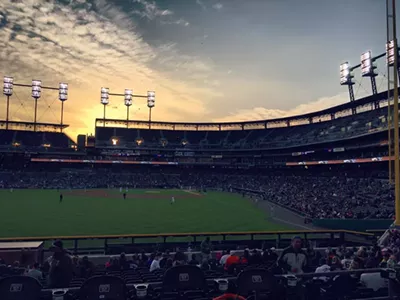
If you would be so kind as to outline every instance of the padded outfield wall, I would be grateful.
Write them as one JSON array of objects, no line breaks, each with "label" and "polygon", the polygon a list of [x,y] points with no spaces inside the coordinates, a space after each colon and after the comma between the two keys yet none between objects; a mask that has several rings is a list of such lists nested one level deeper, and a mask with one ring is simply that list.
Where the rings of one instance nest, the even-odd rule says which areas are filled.
[{"label": "padded outfield wall", "polygon": [[364,231],[370,230],[374,230],[385,229],[389,228],[393,221],[392,219],[369,219],[365,220],[353,219],[313,219],[312,224],[320,228],[324,228],[338,230]]}]

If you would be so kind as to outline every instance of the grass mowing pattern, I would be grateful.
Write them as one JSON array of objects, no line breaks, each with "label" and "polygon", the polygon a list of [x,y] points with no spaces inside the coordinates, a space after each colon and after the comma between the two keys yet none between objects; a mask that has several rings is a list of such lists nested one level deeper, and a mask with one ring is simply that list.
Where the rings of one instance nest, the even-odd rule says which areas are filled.
[{"label": "grass mowing pattern", "polygon": [[[64,198],[63,202],[59,204],[59,192],[52,190],[0,190],[0,204],[2,215],[0,219],[0,237],[26,237],[84,235],[130,234],[200,232],[268,231],[289,229],[275,223],[261,210],[256,207],[249,201],[236,194],[217,192],[210,192],[199,196],[185,191],[175,190],[130,190],[127,194],[127,200],[123,199],[122,194],[117,190],[100,190],[76,191],[63,191]],[[173,195],[177,200],[172,206],[170,200]]]}]

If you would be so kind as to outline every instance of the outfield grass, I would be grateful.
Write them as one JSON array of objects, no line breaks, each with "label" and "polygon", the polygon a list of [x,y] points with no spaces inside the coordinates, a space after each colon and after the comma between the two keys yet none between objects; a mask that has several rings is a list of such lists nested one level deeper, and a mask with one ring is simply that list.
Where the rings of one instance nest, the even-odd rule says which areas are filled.
[{"label": "outfield grass", "polygon": [[[1,209],[0,226],[0,237],[26,237],[86,235],[139,234],[157,233],[210,232],[261,231],[290,229],[269,220],[265,212],[257,208],[254,204],[238,195],[218,192],[209,192],[204,195],[195,195],[188,192],[177,190],[130,190],[125,201],[118,190],[63,191],[64,198],[63,202],[59,204],[59,192],[52,190],[0,190],[0,205]],[[173,195],[177,201],[171,206],[170,200]]]}]

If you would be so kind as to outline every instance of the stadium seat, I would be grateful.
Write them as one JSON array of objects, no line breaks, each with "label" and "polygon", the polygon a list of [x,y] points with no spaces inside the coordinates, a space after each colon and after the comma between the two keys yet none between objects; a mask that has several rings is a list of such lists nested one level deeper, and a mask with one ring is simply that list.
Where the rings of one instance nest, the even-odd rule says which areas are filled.
[{"label": "stadium seat", "polygon": [[79,291],[79,300],[96,300],[100,299],[105,300],[123,300],[128,299],[128,289],[122,279],[118,277],[110,276],[95,276],[88,279],[82,286]]},{"label": "stadium seat", "polygon": [[204,274],[201,269],[196,266],[188,265],[182,265],[173,267],[167,270],[164,276],[162,285],[163,287],[163,298],[168,296],[168,293],[175,292],[186,292],[186,296],[193,295],[199,296],[198,291],[204,291],[207,287],[207,285]]},{"label": "stadium seat", "polygon": [[40,296],[42,287],[40,283],[34,278],[27,276],[10,276],[0,280],[0,300],[36,300],[40,299]]},{"label": "stadium seat", "polygon": [[345,274],[347,275],[341,275],[336,277],[332,279],[332,281],[329,286],[325,289],[321,289],[322,295],[323,295],[325,299],[344,299],[352,294],[356,287],[356,283],[354,279],[349,275]]},{"label": "stadium seat", "polygon": [[257,298],[260,297],[268,299],[279,299],[284,298],[284,291],[278,281],[276,277],[273,276],[273,274],[264,269],[249,269],[240,273],[237,278],[237,290],[239,295],[246,296],[253,296]]}]

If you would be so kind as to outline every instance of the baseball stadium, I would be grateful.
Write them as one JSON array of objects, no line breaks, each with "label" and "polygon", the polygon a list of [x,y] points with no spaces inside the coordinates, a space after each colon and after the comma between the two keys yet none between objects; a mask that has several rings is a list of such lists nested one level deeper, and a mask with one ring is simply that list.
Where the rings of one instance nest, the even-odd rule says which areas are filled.
[{"label": "baseball stadium", "polygon": [[[91,120],[93,134],[72,135],[65,113],[68,109],[72,83],[61,82],[57,87],[40,80],[22,81],[11,73],[3,78],[3,100],[5,109],[0,115],[0,300],[57,300],[200,299],[310,299],[400,299],[400,181],[398,108],[400,71],[395,25],[391,32],[389,19],[395,24],[395,0],[392,8],[387,0],[388,39],[380,53],[363,52],[358,63],[342,62],[339,67],[338,82],[348,94],[347,102],[308,112],[274,118],[226,122],[180,122],[153,118],[160,100],[156,89],[138,95],[130,88],[120,91],[99,85],[96,105],[102,107],[102,114]],[[39,116],[52,110],[51,104],[43,111],[40,102],[47,91],[57,95],[61,109],[59,122],[41,122]],[[25,102],[18,97],[25,91],[29,93],[28,101],[33,102],[33,121],[13,118],[11,113],[17,109],[14,99],[20,101],[19,110]],[[158,9],[156,2],[137,0],[151,16],[171,16],[173,11]],[[146,119],[130,118],[134,101],[143,102]],[[225,7],[221,2],[208,6],[202,1],[195,1],[201,9],[219,12]],[[108,117],[116,101],[125,118]],[[179,19],[173,24],[188,27],[190,22]],[[367,92],[358,98],[360,86]]]}]

